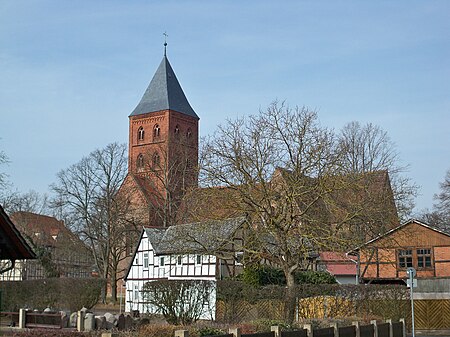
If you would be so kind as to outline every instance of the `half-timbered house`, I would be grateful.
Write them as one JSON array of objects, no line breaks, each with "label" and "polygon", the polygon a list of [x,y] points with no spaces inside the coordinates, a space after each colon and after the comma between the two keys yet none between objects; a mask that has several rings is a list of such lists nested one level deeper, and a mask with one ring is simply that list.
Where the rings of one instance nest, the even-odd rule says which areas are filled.
[{"label": "half-timbered house", "polygon": [[[125,310],[129,312],[136,310],[143,312],[152,312],[153,308],[147,304],[142,290],[145,284],[157,280],[200,280],[213,281],[238,274],[242,266],[240,262],[242,243],[242,234],[245,218],[241,217],[222,220],[216,220],[172,226],[165,228],[144,228],[125,277],[126,285],[126,303]],[[203,318],[214,318],[215,308],[210,306],[205,311]],[[215,293],[211,293],[210,303],[214,306],[215,300]]]}]

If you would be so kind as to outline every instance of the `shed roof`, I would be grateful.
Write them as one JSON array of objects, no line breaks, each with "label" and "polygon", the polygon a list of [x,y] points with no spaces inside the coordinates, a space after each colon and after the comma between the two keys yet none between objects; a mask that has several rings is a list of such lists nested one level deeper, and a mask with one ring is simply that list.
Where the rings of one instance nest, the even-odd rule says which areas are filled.
[{"label": "shed roof", "polygon": [[173,110],[190,116],[199,119],[199,118],[189,103],[168,60],[165,54],[162,60],[143,96],[136,107],[130,115],[130,117],[147,113],[165,110]]},{"label": "shed roof", "polygon": [[35,253],[34,253],[31,248],[15,226],[2,207],[0,205],[0,259],[20,260],[23,259],[36,259]]}]

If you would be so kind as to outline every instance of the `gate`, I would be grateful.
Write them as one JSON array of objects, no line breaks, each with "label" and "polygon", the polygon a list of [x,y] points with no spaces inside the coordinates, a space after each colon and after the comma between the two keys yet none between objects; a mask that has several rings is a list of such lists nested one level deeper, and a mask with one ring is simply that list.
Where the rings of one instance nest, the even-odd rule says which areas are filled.
[{"label": "gate", "polygon": [[450,329],[450,299],[444,299],[440,300],[414,300],[415,322],[415,328],[418,330],[429,330]]}]

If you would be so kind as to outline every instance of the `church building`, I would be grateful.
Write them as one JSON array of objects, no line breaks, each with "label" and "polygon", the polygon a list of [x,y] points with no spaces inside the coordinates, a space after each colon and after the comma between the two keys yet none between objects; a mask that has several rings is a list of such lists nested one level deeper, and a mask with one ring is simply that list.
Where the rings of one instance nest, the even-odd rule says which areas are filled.
[{"label": "church building", "polygon": [[199,118],[189,103],[164,51],[164,56],[151,81],[139,103],[129,116],[129,149],[128,174],[121,188],[121,192],[126,194],[132,205],[133,222],[141,226],[160,227],[167,227],[174,223],[178,207],[185,192],[190,189],[197,187],[198,139],[198,128]]}]

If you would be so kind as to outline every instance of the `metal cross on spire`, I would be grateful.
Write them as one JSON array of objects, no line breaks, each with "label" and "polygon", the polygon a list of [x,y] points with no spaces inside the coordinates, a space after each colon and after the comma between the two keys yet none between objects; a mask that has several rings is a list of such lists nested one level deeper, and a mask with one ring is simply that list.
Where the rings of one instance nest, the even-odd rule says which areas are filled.
[{"label": "metal cross on spire", "polygon": [[163,33],[164,37],[164,42],[165,40],[164,45],[164,56],[166,56],[166,55],[167,39],[168,35],[166,32]]}]

